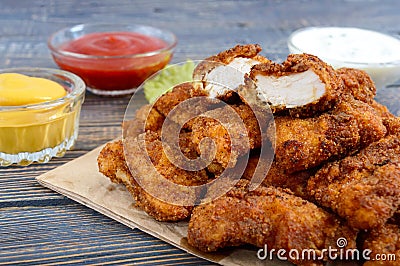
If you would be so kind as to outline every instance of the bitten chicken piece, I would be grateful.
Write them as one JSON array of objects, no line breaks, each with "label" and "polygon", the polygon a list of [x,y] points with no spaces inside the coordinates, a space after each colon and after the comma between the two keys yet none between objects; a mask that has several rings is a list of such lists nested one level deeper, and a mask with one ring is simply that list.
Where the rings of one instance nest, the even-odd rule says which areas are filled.
[{"label": "bitten chicken piece", "polygon": [[375,228],[369,232],[367,237],[364,242],[363,249],[368,249],[372,252],[368,255],[370,259],[363,264],[363,266],[395,266],[399,265],[400,257],[400,227],[397,225],[391,224],[387,224],[381,227]]},{"label": "bitten chicken piece", "polygon": [[207,58],[196,67],[193,73],[193,79],[196,81],[202,81],[201,86],[208,94],[212,98],[220,98],[225,100],[230,98],[240,85],[244,85],[244,75],[250,73],[251,67],[257,64],[269,62],[269,60],[258,53],[263,49],[257,44],[250,44],[246,45],[238,45],[232,48],[222,52],[217,55]]},{"label": "bitten chicken piece", "polygon": [[[261,186],[252,191],[248,191],[249,182],[242,179],[226,194],[208,203],[196,206],[189,222],[188,233],[188,243],[204,252],[211,252],[226,247],[248,244],[263,248],[267,245],[268,249],[284,249],[287,253],[291,249],[296,249],[300,254],[305,249],[314,249],[318,257],[321,254],[323,248],[336,247],[336,242],[339,237],[345,237],[348,242],[347,248],[355,248],[355,240],[357,231],[346,226],[340,219],[315,205],[278,188]],[[293,262],[299,265],[322,265],[321,261],[294,260]]]},{"label": "bitten chicken piece", "polygon": [[288,173],[306,170],[321,165],[322,163],[348,155],[385,136],[387,131],[380,117],[371,106],[366,103],[349,98],[351,99],[338,103],[332,111],[312,118],[296,118],[289,116],[281,116],[275,117],[275,130],[269,134],[272,141],[276,141],[275,156],[276,163]]},{"label": "bitten chicken piece", "polygon": [[250,75],[251,80],[246,80],[245,86],[241,87],[238,92],[242,100],[252,106],[257,106],[261,108],[270,108],[275,112],[286,109],[290,111],[292,116],[310,116],[331,109],[338,100],[343,90],[343,83],[333,68],[325,63],[317,57],[309,54],[292,54],[281,64],[275,63],[271,61],[263,64],[255,65],[252,69]]},{"label": "bitten chicken piece", "polygon": [[310,195],[321,205],[330,208],[340,216],[347,220],[349,224],[353,227],[361,229],[371,229],[384,224],[399,209],[400,203],[400,134],[387,136],[379,141],[373,143],[353,156],[347,157],[339,161],[329,163],[321,168],[315,175],[309,179],[307,189]]}]

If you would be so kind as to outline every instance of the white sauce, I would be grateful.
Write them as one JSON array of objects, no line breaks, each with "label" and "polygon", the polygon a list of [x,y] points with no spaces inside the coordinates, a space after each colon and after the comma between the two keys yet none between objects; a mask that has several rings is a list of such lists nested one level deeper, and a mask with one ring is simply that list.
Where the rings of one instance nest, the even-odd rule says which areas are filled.
[{"label": "white sauce", "polygon": [[400,76],[400,40],[390,36],[377,32],[363,29],[346,27],[310,27],[294,32],[289,39],[288,44],[291,53],[307,53],[316,55],[324,61],[336,68],[343,67],[350,67],[365,70],[372,78],[378,88],[385,86],[398,80]]},{"label": "white sauce", "polygon": [[236,90],[240,85],[244,84],[244,75],[250,73],[251,67],[259,63],[258,61],[252,59],[239,57],[232,60],[232,62],[227,65],[222,65],[215,68],[211,71],[207,73],[204,79],[208,82],[205,88],[209,93],[209,96],[213,98],[224,94],[230,90]]},{"label": "white sauce", "polygon": [[324,59],[324,58],[347,62],[366,63],[386,63],[400,60],[400,40],[390,36],[381,33],[363,29],[351,28],[325,27],[327,28],[311,28],[297,32],[291,39],[292,44],[300,50],[307,53],[314,54]]}]

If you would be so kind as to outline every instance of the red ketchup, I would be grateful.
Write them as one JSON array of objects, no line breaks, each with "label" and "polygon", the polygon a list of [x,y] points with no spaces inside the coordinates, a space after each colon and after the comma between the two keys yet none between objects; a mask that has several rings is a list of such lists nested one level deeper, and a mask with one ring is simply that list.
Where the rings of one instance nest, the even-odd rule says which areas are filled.
[{"label": "red ketchup", "polygon": [[[85,55],[98,57],[76,57],[60,55],[54,56],[55,62],[63,69],[75,73],[84,79],[88,87],[98,90],[111,91],[129,90],[138,87],[145,79],[165,66],[171,60],[171,52],[167,49],[160,53],[151,54],[153,52],[167,47],[167,43],[160,39],[142,34],[131,32],[102,32],[87,34],[75,40],[66,43],[61,46],[59,50]],[[145,56],[140,54],[151,52]]]}]

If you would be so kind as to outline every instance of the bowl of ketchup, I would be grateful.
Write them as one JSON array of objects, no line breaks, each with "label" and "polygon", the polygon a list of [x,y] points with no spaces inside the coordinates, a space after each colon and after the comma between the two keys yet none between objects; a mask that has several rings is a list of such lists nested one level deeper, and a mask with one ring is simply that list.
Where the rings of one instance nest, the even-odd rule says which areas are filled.
[{"label": "bowl of ketchup", "polygon": [[166,66],[171,60],[177,41],[176,36],[170,31],[149,26],[126,24],[82,24],[60,30],[49,36],[48,45],[55,63],[62,69],[74,73],[82,78],[85,82],[88,90],[97,95],[112,96],[132,94],[140,84],[150,76]]}]

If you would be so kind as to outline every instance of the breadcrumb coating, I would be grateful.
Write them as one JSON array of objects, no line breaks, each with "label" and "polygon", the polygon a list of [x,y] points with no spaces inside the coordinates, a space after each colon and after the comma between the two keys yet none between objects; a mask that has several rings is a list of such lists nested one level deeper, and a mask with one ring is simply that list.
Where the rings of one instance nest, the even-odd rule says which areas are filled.
[{"label": "breadcrumb coating", "polygon": [[285,116],[275,117],[275,135],[271,134],[276,141],[275,158],[276,162],[289,173],[310,169],[318,166],[328,161],[344,157],[373,142],[385,136],[387,131],[381,119],[374,109],[367,104],[353,99],[348,99],[348,101],[342,101],[330,112],[315,117],[307,118],[296,118],[289,116]]},{"label": "breadcrumb coating", "polygon": [[315,199],[317,203],[329,208],[348,221],[351,226],[361,229],[371,229],[383,225],[390,218],[391,218],[400,205],[400,143],[399,134],[387,136],[373,143],[355,155],[347,157],[339,161],[329,163],[324,166],[317,172],[315,176],[309,179],[307,189],[310,195]]},{"label": "breadcrumb coating", "polygon": [[371,254],[369,254],[370,260],[365,262],[362,266],[398,266],[400,259],[400,226],[391,224],[387,224],[381,227],[375,228],[369,232],[365,241],[363,245],[363,249],[367,249],[371,250]]},{"label": "breadcrumb coating", "polygon": [[340,68],[336,70],[336,71],[343,82],[344,88],[344,94],[348,95],[352,95],[356,99],[368,103],[372,103],[373,100],[376,94],[376,88],[374,83],[369,75],[365,71],[357,69],[351,68]]},{"label": "breadcrumb coating", "polygon": [[[355,242],[357,231],[346,226],[340,219],[315,205],[279,188],[261,186],[252,191],[248,191],[249,182],[245,180],[240,180],[235,187],[225,195],[209,203],[196,206],[189,222],[188,235],[188,243],[202,251],[209,252],[215,251],[225,247],[231,247],[249,244],[262,248],[266,245],[270,248],[283,249],[287,252],[291,249],[295,249],[300,252],[305,249],[314,249],[320,256],[322,248],[335,247],[337,238],[345,236],[348,241],[347,248],[355,248]],[[321,261],[298,261],[293,262],[299,265],[322,265]]]}]

